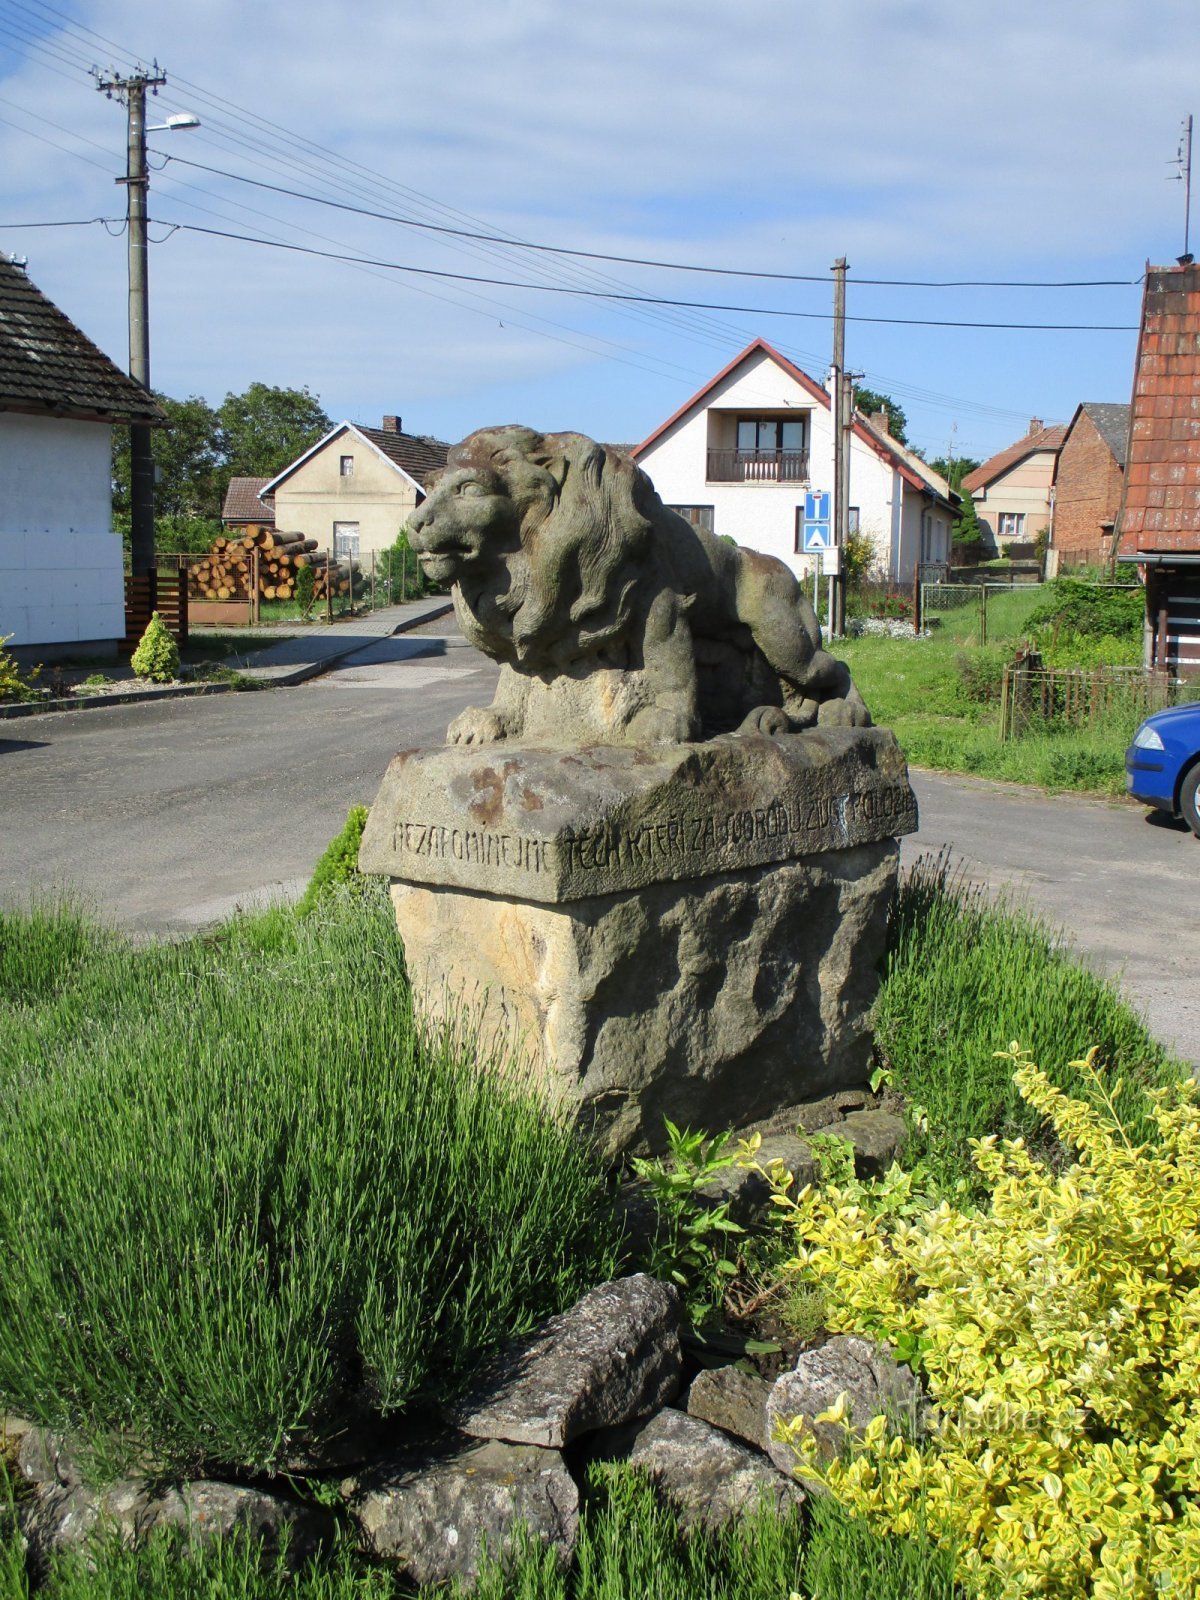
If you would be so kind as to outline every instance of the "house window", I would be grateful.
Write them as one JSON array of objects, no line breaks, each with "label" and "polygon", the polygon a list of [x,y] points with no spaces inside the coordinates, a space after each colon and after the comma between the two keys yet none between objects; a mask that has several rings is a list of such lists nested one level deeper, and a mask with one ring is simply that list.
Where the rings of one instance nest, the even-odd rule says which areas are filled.
[{"label": "house window", "polygon": [[342,455],[340,458],[340,476],[344,478],[352,477],[354,473],[354,459],[353,455]]},{"label": "house window", "polygon": [[998,538],[1009,540],[1020,540],[1023,536],[1024,531],[1025,513],[1001,512],[998,515]]},{"label": "house window", "polygon": [[859,532],[860,528],[860,508],[856,506],[849,506],[847,512],[847,528],[849,534],[855,534]]},{"label": "house window", "polygon": [[804,418],[744,417],[736,419],[735,448],[711,448],[708,453],[708,479],[719,482],[786,481],[805,481],[808,474],[808,459],[806,445],[806,424]]},{"label": "house window", "polygon": [[358,522],[334,522],[333,527],[334,553],[335,557],[358,557],[360,553],[360,526]]},{"label": "house window", "polygon": [[672,505],[667,508],[673,510],[694,526],[701,528],[711,533],[714,529],[714,507],[710,505]]}]

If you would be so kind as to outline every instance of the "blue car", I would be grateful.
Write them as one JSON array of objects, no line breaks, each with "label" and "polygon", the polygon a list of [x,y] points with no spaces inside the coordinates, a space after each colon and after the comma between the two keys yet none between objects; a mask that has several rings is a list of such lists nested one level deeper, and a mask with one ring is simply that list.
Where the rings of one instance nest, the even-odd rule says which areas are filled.
[{"label": "blue car", "polygon": [[1155,713],[1142,722],[1126,752],[1126,789],[1133,798],[1145,804],[1183,818],[1200,839],[1200,701],[1180,705]]}]

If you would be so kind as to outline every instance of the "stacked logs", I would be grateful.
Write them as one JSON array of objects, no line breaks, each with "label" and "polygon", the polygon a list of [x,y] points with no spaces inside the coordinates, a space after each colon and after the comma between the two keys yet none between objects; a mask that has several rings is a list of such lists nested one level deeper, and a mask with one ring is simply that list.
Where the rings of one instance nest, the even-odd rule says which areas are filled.
[{"label": "stacked logs", "polygon": [[288,600],[294,598],[297,571],[310,565],[314,573],[314,601],[324,601],[330,596],[348,595],[359,588],[358,564],[317,551],[317,540],[259,525],[216,538],[209,553],[189,567],[189,595],[198,600],[244,600],[249,599],[257,551],[258,591],[260,600]]}]

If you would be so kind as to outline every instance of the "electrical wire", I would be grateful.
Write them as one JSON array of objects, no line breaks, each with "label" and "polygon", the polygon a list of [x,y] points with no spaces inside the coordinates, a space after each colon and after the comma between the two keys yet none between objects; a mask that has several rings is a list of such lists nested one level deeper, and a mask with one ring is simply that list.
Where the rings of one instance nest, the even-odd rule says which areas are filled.
[{"label": "electrical wire", "polygon": [[[427,277],[499,287],[653,305],[678,306],[739,314],[826,321],[832,319],[832,312],[808,312],[791,309],[703,302],[505,279],[455,273],[446,270],[325,251],[293,243],[199,227],[186,223],[178,225],[183,229],[252,244]],[[1137,332],[1137,325],[1012,323],[847,315],[846,322],[948,328],[1023,331]]]}]

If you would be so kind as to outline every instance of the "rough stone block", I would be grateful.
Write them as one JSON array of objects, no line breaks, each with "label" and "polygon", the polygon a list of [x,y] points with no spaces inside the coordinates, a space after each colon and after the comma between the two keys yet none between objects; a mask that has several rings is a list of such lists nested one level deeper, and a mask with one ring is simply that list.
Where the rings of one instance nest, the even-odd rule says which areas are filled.
[{"label": "rough stone block", "polygon": [[703,1370],[699,1373],[690,1387],[687,1405],[688,1414],[743,1440],[757,1449],[765,1450],[767,1434],[766,1409],[772,1385],[766,1380],[733,1365]]},{"label": "rough stone block", "polygon": [[781,1375],[773,1384],[767,1404],[767,1449],[775,1465],[784,1472],[794,1471],[797,1458],[791,1446],[777,1437],[780,1425],[801,1416],[808,1419],[821,1462],[832,1460],[842,1451],[844,1431],[833,1423],[815,1423],[811,1420],[833,1406],[843,1393],[847,1399],[847,1422],[859,1430],[881,1412],[914,1427],[920,1422],[922,1404],[919,1384],[909,1368],[898,1366],[886,1347],[857,1336],[842,1335],[801,1354],[793,1371]]},{"label": "rough stone block", "polygon": [[781,1511],[804,1504],[805,1495],[797,1480],[783,1476],[760,1451],[751,1449],[700,1419],[669,1408],[655,1415],[634,1432],[627,1446],[629,1463],[647,1471],[675,1504],[682,1528],[716,1529],[766,1502]]},{"label": "rough stone block", "polygon": [[565,1313],[547,1320],[527,1338],[510,1345],[486,1368],[452,1416],[455,1426],[469,1435],[559,1448],[586,1432],[623,1423],[658,1408],[679,1391],[682,1362],[679,1339],[681,1312],[676,1290],[642,1273],[596,1287]]},{"label": "rough stone block", "polygon": [[527,1445],[490,1441],[432,1457],[401,1457],[368,1472],[350,1487],[349,1511],[359,1530],[360,1542],[369,1553],[394,1564],[413,1584],[435,1584],[457,1579],[470,1583],[478,1574],[485,1553],[501,1562],[511,1551],[516,1524],[524,1524],[535,1541],[552,1544],[564,1565],[573,1550],[578,1527],[578,1491],[558,1452]]}]

